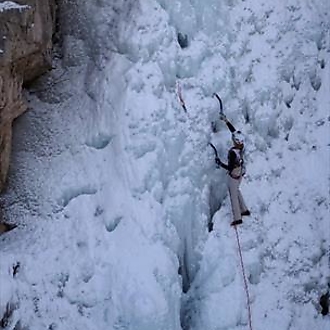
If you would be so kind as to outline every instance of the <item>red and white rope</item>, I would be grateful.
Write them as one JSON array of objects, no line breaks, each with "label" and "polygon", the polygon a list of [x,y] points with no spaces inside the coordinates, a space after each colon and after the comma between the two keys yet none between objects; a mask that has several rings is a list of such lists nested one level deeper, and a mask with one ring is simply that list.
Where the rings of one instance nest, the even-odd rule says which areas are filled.
[{"label": "red and white rope", "polygon": [[253,330],[252,325],[252,324],[251,306],[249,292],[246,277],[243,260],[241,248],[241,246],[238,233],[237,226],[233,227],[235,228],[236,236],[238,247],[242,272],[244,283],[245,290],[246,294],[247,304],[248,311],[249,325],[250,330]]}]

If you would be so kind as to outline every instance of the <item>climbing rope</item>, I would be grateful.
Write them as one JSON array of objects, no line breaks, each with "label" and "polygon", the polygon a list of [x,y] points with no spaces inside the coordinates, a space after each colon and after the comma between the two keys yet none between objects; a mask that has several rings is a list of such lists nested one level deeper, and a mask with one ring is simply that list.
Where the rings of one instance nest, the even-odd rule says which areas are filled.
[{"label": "climbing rope", "polygon": [[240,258],[241,265],[243,278],[244,282],[245,289],[246,295],[248,312],[249,322],[249,326],[250,330],[253,330],[252,326],[252,322],[251,309],[249,292],[246,277],[243,260],[240,242],[238,233],[237,226],[234,226],[236,234],[236,236],[238,247]]}]

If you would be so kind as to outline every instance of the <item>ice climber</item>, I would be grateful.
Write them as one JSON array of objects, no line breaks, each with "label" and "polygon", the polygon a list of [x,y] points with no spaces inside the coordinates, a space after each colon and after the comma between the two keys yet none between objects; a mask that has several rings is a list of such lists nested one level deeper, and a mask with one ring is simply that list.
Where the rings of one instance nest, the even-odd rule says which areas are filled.
[{"label": "ice climber", "polygon": [[229,149],[228,154],[228,164],[223,163],[217,155],[215,160],[218,165],[227,170],[228,178],[228,186],[232,208],[233,218],[231,225],[235,226],[242,223],[242,216],[249,216],[250,212],[247,207],[244,200],[239,187],[243,177],[245,173],[245,168],[243,156],[244,142],[244,137],[241,132],[236,130],[234,126],[229,122],[225,115],[221,114],[220,119],[225,122],[227,126],[232,134],[233,147]]}]

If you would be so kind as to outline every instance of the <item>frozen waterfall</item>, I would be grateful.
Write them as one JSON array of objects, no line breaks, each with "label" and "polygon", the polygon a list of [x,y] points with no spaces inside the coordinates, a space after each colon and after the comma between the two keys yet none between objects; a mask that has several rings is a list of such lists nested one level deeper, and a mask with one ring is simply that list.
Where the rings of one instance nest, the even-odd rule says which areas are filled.
[{"label": "frozen waterfall", "polygon": [[[212,96],[215,91],[221,95],[226,115],[246,136],[247,174],[241,188],[252,214],[239,228],[251,299],[253,330],[314,330],[327,328],[329,317],[320,315],[318,300],[330,282],[329,223],[330,159],[330,92],[330,6],[327,0],[252,1],[224,0],[63,1],[59,2],[59,39],[54,60],[55,69],[25,92],[31,109],[15,122],[12,159],[8,187],[1,200],[7,221],[18,223],[18,228],[0,237],[0,327],[5,329],[92,330],[238,330],[249,329],[246,302],[234,230],[229,226],[232,217],[226,184],[226,172],[215,167],[213,151],[208,145],[211,140],[224,160],[231,144],[228,130],[218,117],[218,103]],[[178,101],[176,87],[179,81],[188,112],[184,112]],[[212,221],[214,228],[209,234],[208,226]]]}]

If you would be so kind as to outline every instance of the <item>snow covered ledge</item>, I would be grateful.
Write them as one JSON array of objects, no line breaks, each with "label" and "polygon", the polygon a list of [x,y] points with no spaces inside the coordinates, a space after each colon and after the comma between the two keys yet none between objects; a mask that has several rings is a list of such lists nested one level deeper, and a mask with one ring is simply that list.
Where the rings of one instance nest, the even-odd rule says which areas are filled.
[{"label": "snow covered ledge", "polygon": [[13,120],[23,113],[27,108],[22,97],[22,85],[34,79],[43,73],[51,67],[51,62],[52,36],[54,31],[55,13],[55,0],[49,0],[45,1],[37,0],[29,0],[25,1],[5,1],[0,4],[0,123],[0,191],[3,189],[8,171],[10,159],[12,128],[11,129]]}]

